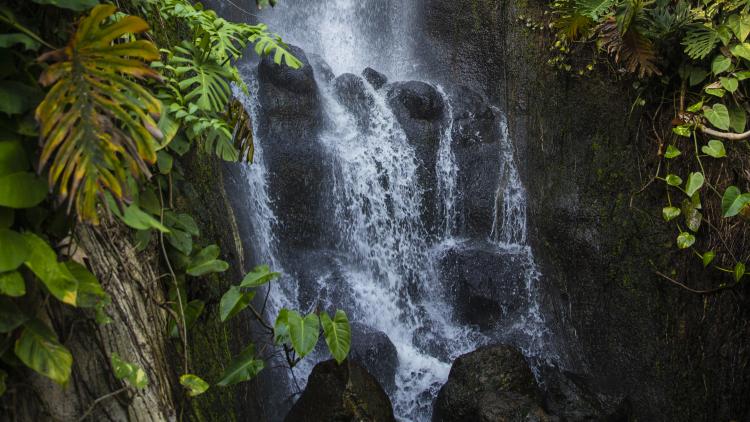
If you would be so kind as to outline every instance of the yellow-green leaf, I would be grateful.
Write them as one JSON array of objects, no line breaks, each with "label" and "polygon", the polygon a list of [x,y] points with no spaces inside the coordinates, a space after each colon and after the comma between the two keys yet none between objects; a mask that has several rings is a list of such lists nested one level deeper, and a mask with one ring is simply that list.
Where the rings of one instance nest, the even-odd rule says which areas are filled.
[{"label": "yellow-green leaf", "polygon": [[180,377],[180,382],[188,391],[188,396],[193,397],[202,394],[209,388],[209,384],[199,377],[195,375],[191,374],[185,374]]},{"label": "yellow-green leaf", "polygon": [[55,333],[39,320],[32,320],[25,323],[23,331],[15,344],[15,355],[28,367],[60,384],[65,384],[69,379],[73,359],[69,350],[60,344]]}]

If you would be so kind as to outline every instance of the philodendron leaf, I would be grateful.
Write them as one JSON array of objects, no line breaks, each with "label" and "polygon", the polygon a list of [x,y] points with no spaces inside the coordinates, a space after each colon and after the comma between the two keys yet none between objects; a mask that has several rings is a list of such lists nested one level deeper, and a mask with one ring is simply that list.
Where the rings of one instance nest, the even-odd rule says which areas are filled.
[{"label": "philodendron leaf", "polygon": [[728,77],[721,77],[720,82],[723,88],[727,90],[728,92],[733,93],[738,89],[739,84],[737,79],[736,78]]},{"label": "philodendron leaf", "polygon": [[145,372],[137,365],[122,360],[117,353],[111,353],[111,363],[114,374],[117,379],[124,379],[130,383],[134,387],[138,389],[145,388],[148,384],[148,379]]},{"label": "philodendron leaf", "polygon": [[300,357],[304,357],[314,349],[318,339],[320,328],[318,316],[314,314],[310,314],[303,318],[295,311],[289,310],[287,316],[287,323],[289,327],[289,333],[292,345],[295,351]]},{"label": "philodendron leaf", "polygon": [[71,305],[76,306],[77,303],[78,283],[65,265],[57,262],[57,255],[47,242],[42,239],[32,232],[25,232],[23,235],[27,244],[31,252],[24,263],[58,300]]},{"label": "philodendron leaf", "polygon": [[281,273],[275,272],[271,272],[268,265],[261,265],[256,267],[244,277],[240,287],[258,287],[265,284],[274,279],[279,277]]},{"label": "philodendron leaf", "polygon": [[735,186],[729,186],[726,190],[722,198],[722,211],[724,217],[733,217],[740,213],[741,210],[750,203],[750,193],[746,193],[742,194],[740,190]]},{"label": "philodendron leaf", "polygon": [[731,59],[725,56],[720,54],[715,57],[712,62],[712,72],[716,75],[724,72],[730,68],[731,64]]},{"label": "philodendron leaf", "polygon": [[19,267],[23,262],[27,260],[31,252],[30,248],[25,241],[24,236],[14,231],[6,229],[0,229],[0,272],[12,271]]},{"label": "philodendron leaf", "polygon": [[225,261],[216,259],[220,253],[220,248],[216,245],[210,245],[193,256],[189,265],[186,271],[189,275],[198,277],[210,273],[226,271],[229,267],[229,264]]},{"label": "philodendron leaf", "polygon": [[672,174],[670,174],[666,176],[665,180],[668,185],[677,187],[682,185],[683,181],[679,176]]},{"label": "philodendron leaf", "polygon": [[695,242],[695,236],[687,232],[684,232],[680,233],[677,239],[677,245],[679,249],[686,249],[692,246]]},{"label": "philodendron leaf", "polygon": [[289,309],[281,309],[278,314],[274,326],[274,341],[276,345],[288,344],[291,342],[289,330],[288,319]]},{"label": "philodendron leaf", "polygon": [[716,255],[716,254],[713,250],[705,252],[702,256],[702,260],[703,264],[704,267],[708,267],[714,259]]},{"label": "philodendron leaf", "polygon": [[692,131],[689,125],[679,125],[681,126],[677,126],[672,129],[675,134],[679,136],[686,137],[690,137],[692,133]]},{"label": "philodendron leaf", "polygon": [[681,214],[681,210],[679,208],[672,206],[668,206],[670,207],[664,207],[662,211],[664,220],[668,222],[679,216]]},{"label": "philodendron leaf", "polygon": [[39,320],[32,320],[25,323],[23,331],[15,344],[15,355],[28,367],[60,384],[65,384],[69,379],[73,359],[69,350],[60,344],[55,333]]},{"label": "philodendron leaf", "polygon": [[79,263],[72,261],[63,263],[78,283],[77,306],[85,308],[95,308],[109,303],[111,299],[103,289],[101,285],[97,279],[86,267]]},{"label": "philodendron leaf", "polygon": [[710,107],[704,106],[703,111],[704,111],[704,115],[712,125],[722,130],[728,130],[730,126],[730,119],[729,112],[726,106],[722,104],[718,103]]},{"label": "philodendron leaf", "polygon": [[0,294],[15,297],[20,297],[26,294],[25,282],[19,271],[12,271],[10,272],[0,273]]},{"label": "philodendron leaf", "polygon": [[337,310],[333,320],[324,311],[321,315],[321,321],[324,332],[325,340],[334,359],[340,364],[345,360],[349,352],[351,344],[351,330],[349,322],[345,312],[341,310]]},{"label": "philodendron leaf", "polygon": [[238,286],[231,286],[222,297],[220,303],[220,318],[222,322],[226,321],[247,307],[255,296],[255,291],[253,290],[245,292]]},{"label": "philodendron leaf", "polygon": [[198,376],[191,374],[185,374],[180,377],[180,384],[184,386],[187,390],[188,396],[193,397],[197,396],[203,393],[209,389],[209,384]]},{"label": "philodendron leaf", "polygon": [[667,148],[664,156],[668,159],[672,159],[680,155],[681,155],[681,151],[673,145],[669,145]]},{"label": "philodendron leaf", "polygon": [[700,172],[694,172],[689,175],[685,190],[688,196],[692,197],[694,193],[701,189],[703,185],[705,180],[703,174]]},{"label": "philodendron leaf", "polygon": [[254,346],[251,344],[232,360],[229,366],[224,372],[220,381],[215,384],[219,386],[228,386],[253,379],[265,366],[264,361],[255,358]]},{"label": "philodendron leaf", "polygon": [[717,140],[709,140],[708,145],[702,146],[701,150],[704,154],[708,155],[714,158],[722,158],[726,156],[726,151],[724,145],[721,141]]},{"label": "philodendron leaf", "polygon": [[742,279],[745,274],[745,272],[746,268],[744,263],[740,262],[738,262],[734,268],[734,272],[735,280],[738,282]]},{"label": "philodendron leaf", "polygon": [[36,206],[46,198],[48,191],[47,183],[42,178],[31,172],[18,172],[0,176],[0,206],[19,209],[20,208],[28,208]]}]

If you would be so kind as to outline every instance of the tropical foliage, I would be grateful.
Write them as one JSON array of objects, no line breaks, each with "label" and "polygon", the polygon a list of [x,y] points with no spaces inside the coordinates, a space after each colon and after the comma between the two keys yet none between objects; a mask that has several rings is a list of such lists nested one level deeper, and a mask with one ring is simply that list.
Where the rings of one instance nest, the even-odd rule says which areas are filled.
[{"label": "tropical foliage", "polygon": [[[648,98],[656,108],[653,134],[658,162],[654,179],[663,182],[666,196],[661,218],[675,228],[675,245],[678,249],[691,251],[703,264],[728,274],[732,281],[707,290],[686,289],[705,294],[736,286],[746,277],[745,266],[750,258],[747,230],[750,219],[750,133],[747,129],[750,68],[750,3],[744,0],[558,0],[553,3],[551,26],[557,37],[553,49],[557,53],[549,62],[556,67],[582,76],[604,57],[611,57],[621,74],[639,77],[634,85],[640,92],[636,105],[646,106]],[[590,62],[578,70],[574,62],[582,56],[587,45],[597,47]],[[658,130],[659,122],[666,121],[672,126],[669,133]],[[663,104],[674,98],[671,109]]]},{"label": "tropical foliage", "polygon": [[[98,324],[113,323],[106,310],[112,299],[75,252],[74,224],[96,225],[115,220],[131,228],[138,250],[158,250],[170,288],[168,305],[172,318],[165,330],[181,344],[184,363],[179,380],[189,398],[208,391],[211,385],[189,370],[189,329],[198,322],[207,304],[188,295],[190,279],[224,273],[230,265],[221,259],[219,247],[201,239],[200,227],[188,213],[179,212],[170,200],[178,189],[173,182],[184,178],[178,162],[194,147],[227,161],[251,161],[253,153],[252,127],[248,113],[232,93],[232,85],[247,90],[234,64],[251,45],[258,55],[272,55],[277,64],[294,68],[302,66],[278,36],[269,32],[267,26],[232,23],[187,0],[140,0],[129,8],[141,15],[127,14],[97,0],[33,0],[23,11],[66,9],[56,15],[61,20],[80,13],[66,40],[42,37],[48,33],[25,23],[34,21],[0,5],[0,244],[0,396],[25,366],[63,385],[70,380],[74,357],[49,323],[40,317],[44,304],[53,299],[63,306],[86,309]],[[310,352],[322,333],[334,358],[341,363],[349,352],[351,334],[345,313],[338,311],[332,320],[326,313],[312,313],[303,318],[293,310],[282,310],[274,328],[266,320],[266,309],[255,309],[252,298],[280,275],[260,265],[224,293],[216,312],[223,323],[248,309],[284,351],[291,367]],[[227,386],[252,379],[266,365],[251,343],[232,361],[215,385]],[[113,353],[109,358],[113,376],[131,388],[146,388],[150,382],[144,369]],[[150,32],[149,22],[167,23],[190,35],[178,41]],[[258,6],[273,6],[273,1],[264,0]]]}]

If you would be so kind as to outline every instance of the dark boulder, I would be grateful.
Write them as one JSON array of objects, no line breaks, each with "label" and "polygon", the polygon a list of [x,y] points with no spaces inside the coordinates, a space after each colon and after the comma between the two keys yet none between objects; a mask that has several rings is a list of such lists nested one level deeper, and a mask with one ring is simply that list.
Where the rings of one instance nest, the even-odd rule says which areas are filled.
[{"label": "dark boulder", "polygon": [[360,364],[372,374],[384,388],[388,392],[393,392],[395,389],[395,380],[396,370],[398,366],[398,357],[396,349],[394,345],[386,334],[367,325],[355,322],[351,324],[352,334],[352,342],[349,357],[352,361]]},{"label": "dark boulder", "polygon": [[298,400],[285,418],[285,422],[310,422],[329,421],[334,422],[365,421],[370,422],[395,421],[390,400],[375,378],[371,375],[360,365],[348,360],[339,365],[334,360],[329,360],[316,365],[308,379],[307,386]]},{"label": "dark boulder", "polygon": [[335,76],[334,72],[330,66],[320,55],[316,54],[310,54],[309,57],[314,73],[318,78],[320,80],[326,83],[331,83]]},{"label": "dark boulder", "polygon": [[498,124],[498,120],[490,105],[483,97],[480,93],[476,92],[465,86],[458,86],[453,90],[449,96],[452,112],[453,123],[451,136],[452,135],[453,142],[461,146],[466,146],[473,143],[494,143],[497,139],[498,133],[497,128]]},{"label": "dark boulder", "polygon": [[304,246],[317,244],[324,222],[324,212],[321,208],[321,193],[326,182],[325,157],[317,142],[317,134],[322,117],[320,99],[312,67],[304,52],[296,46],[290,46],[290,51],[303,62],[303,68],[293,69],[284,64],[276,65],[270,56],[265,56],[258,65],[259,88],[258,93],[261,111],[258,115],[258,130],[255,136],[263,146],[263,156],[269,169],[268,182],[275,213],[278,219],[277,232],[280,242],[295,246]]},{"label": "dark boulder", "polygon": [[388,78],[383,74],[369,67],[367,67],[362,71],[362,75],[376,90],[381,88],[388,82]]},{"label": "dark boulder", "polygon": [[419,185],[425,188],[421,210],[427,231],[434,232],[437,218],[436,213],[436,194],[437,178],[436,173],[437,153],[440,145],[440,141],[444,134],[446,122],[445,115],[445,104],[441,93],[432,85],[418,81],[388,83],[383,89],[387,92],[387,101],[409,142],[414,148],[418,166]]},{"label": "dark boulder", "polygon": [[547,415],[539,404],[539,396],[536,384],[530,369],[522,354],[513,347],[505,345],[483,347],[475,351],[461,356],[453,363],[448,380],[440,390],[434,404],[433,422],[453,422],[474,421],[478,422],[549,421],[557,421],[557,418]]},{"label": "dark boulder", "polygon": [[444,286],[447,296],[446,300],[454,306],[454,317],[461,322],[478,325],[483,330],[499,329],[513,314],[526,308],[525,280],[531,264],[529,257],[523,250],[502,249],[490,244],[473,243],[448,250],[440,259],[441,284]]},{"label": "dark boulder", "polygon": [[334,94],[340,103],[355,116],[360,129],[366,129],[370,124],[370,113],[373,107],[374,101],[372,96],[365,85],[365,81],[359,76],[349,73],[344,73],[335,78],[333,85]]}]

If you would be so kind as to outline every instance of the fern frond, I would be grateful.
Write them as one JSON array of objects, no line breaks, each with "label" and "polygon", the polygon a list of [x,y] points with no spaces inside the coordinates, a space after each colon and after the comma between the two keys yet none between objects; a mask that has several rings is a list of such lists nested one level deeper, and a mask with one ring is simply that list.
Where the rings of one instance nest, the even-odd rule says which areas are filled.
[{"label": "fern frond", "polygon": [[713,27],[702,24],[694,24],[689,27],[682,43],[685,48],[685,53],[691,58],[695,60],[702,60],[710,54],[718,43],[720,39],[719,33]]},{"label": "fern frond", "polygon": [[138,17],[126,16],[112,24],[107,21],[115,12],[115,6],[99,5],[94,8],[89,15],[81,20],[73,37],[66,47],[44,54],[38,60],[55,62],[40,76],[40,84],[52,87],[36,111],[36,117],[41,127],[40,139],[42,146],[40,170],[49,163],[49,184],[56,187],[60,198],[75,206],[79,219],[97,223],[96,202],[106,192],[111,192],[119,202],[127,195],[127,175],[151,177],[147,164],[155,163],[158,141],[163,137],[156,122],[161,110],[161,104],[138,80],[152,79],[161,80],[161,75],[146,64],[159,58],[159,52],[151,42],[143,40],[122,41],[123,36],[141,33],[148,29],[147,23]]}]

